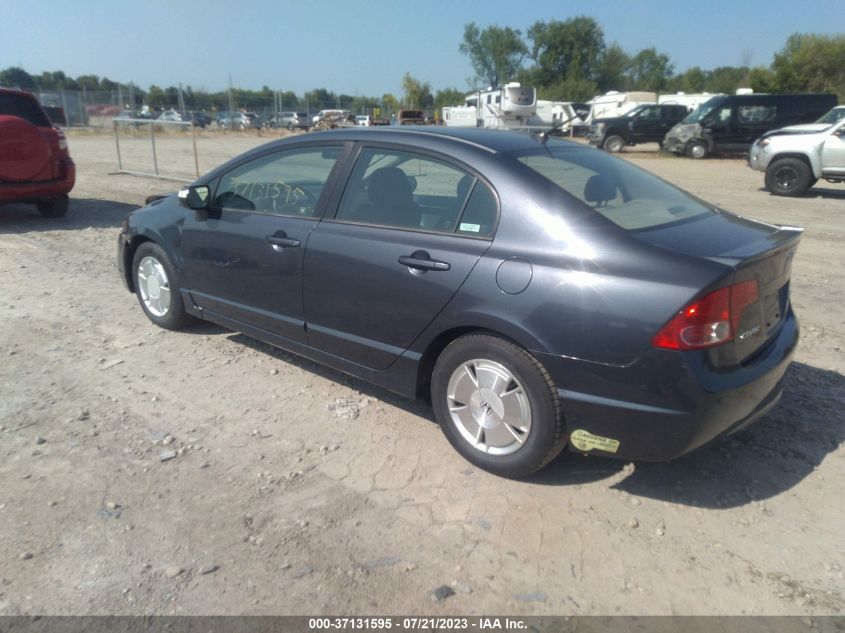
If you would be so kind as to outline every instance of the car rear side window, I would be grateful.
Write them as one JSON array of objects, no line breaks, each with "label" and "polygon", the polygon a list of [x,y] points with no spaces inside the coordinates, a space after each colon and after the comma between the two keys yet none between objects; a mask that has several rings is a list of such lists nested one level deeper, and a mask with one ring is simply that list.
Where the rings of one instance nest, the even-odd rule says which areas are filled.
[{"label": "car rear side window", "polygon": [[21,118],[38,127],[50,127],[51,123],[41,108],[35,100],[24,96],[6,93],[0,93],[0,114],[15,116]]},{"label": "car rear side window", "polygon": [[628,230],[648,229],[691,219],[716,212],[700,201],[642,169],[597,150],[575,147],[549,141],[546,148],[516,153],[515,158],[555,184],[572,196],[621,228]]},{"label": "car rear side window", "polygon": [[484,237],[491,236],[497,214],[496,201],[489,189],[472,175],[452,165],[434,158],[407,152],[366,147],[358,158],[343,195],[337,214],[337,219],[350,222],[452,233]]},{"label": "car rear side window", "polygon": [[273,154],[256,159],[240,166],[222,176],[212,206],[218,208],[297,217],[314,217],[318,200],[341,151],[339,147],[290,150]]}]

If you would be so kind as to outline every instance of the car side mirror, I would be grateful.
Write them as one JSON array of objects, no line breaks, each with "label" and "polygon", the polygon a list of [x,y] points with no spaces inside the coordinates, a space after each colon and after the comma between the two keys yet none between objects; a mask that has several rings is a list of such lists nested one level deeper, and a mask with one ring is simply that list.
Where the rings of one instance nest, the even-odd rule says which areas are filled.
[{"label": "car side mirror", "polygon": [[704,127],[708,127],[706,128],[713,127],[715,124],[715,120],[710,118],[706,118],[701,121],[701,126]]},{"label": "car side mirror", "polygon": [[178,198],[181,205],[193,210],[206,210],[209,206],[209,196],[210,194],[209,187],[204,184],[199,186],[190,186],[182,188],[178,193]]}]

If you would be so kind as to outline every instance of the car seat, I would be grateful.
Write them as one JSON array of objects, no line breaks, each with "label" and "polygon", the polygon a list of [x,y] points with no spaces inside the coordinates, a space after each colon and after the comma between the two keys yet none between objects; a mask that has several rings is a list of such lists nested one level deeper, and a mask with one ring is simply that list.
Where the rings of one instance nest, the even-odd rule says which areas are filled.
[{"label": "car seat", "polygon": [[396,167],[385,167],[375,171],[369,178],[367,189],[370,204],[365,205],[355,213],[355,217],[360,221],[389,225],[409,227],[420,227],[420,211],[413,198],[413,191],[407,175],[400,169]]}]

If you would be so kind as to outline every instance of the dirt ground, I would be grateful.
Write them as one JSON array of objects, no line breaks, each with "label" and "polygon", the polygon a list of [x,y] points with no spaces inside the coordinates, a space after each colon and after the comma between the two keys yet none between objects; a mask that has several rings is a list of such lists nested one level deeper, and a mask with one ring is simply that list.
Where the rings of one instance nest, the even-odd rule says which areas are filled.
[{"label": "dirt ground", "polygon": [[[633,464],[566,453],[530,481],[507,481],[472,468],[448,446],[425,403],[408,401],[211,324],[176,333],[153,327],[121,283],[114,263],[119,222],[149,194],[174,190],[176,184],[116,174],[115,142],[110,136],[77,136],[69,139],[79,176],[68,217],[60,221],[44,221],[33,208],[17,205],[0,211],[0,614],[618,614],[834,614],[845,607],[845,509],[841,497],[845,480],[845,282],[845,188],[823,184],[801,199],[776,198],[762,190],[762,176],[737,159],[695,161],[661,156],[652,145],[624,152],[626,158],[719,205],[754,218],[808,228],[794,265],[793,300],[804,331],[781,405],[751,428],[670,464]],[[198,141],[203,171],[267,139],[252,135],[202,136]],[[193,159],[186,138],[158,139],[161,171],[191,173]],[[146,138],[121,139],[127,169],[150,169]],[[436,603],[430,593],[446,584],[455,594]]]}]

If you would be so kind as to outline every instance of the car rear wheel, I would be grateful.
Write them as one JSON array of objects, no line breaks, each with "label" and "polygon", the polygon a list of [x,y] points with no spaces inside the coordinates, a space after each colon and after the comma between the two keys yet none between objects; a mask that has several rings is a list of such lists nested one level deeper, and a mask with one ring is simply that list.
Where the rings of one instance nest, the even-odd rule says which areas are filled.
[{"label": "car rear wheel", "polygon": [[804,161],[794,158],[782,158],[771,164],[766,171],[765,182],[767,188],[772,194],[792,197],[801,195],[810,187],[813,177],[809,167]]},{"label": "car rear wheel", "polygon": [[151,242],[145,242],[138,247],[133,258],[133,278],[134,286],[140,305],[149,319],[157,325],[165,329],[178,330],[189,324],[194,318],[185,311],[181,296],[174,267],[161,247]]},{"label": "car rear wheel", "polygon": [[483,334],[475,334],[458,338],[446,347],[435,364],[431,385],[433,407],[440,426],[452,446],[470,462],[490,472],[507,477],[524,477],[537,471],[559,454],[566,442],[565,426],[555,385],[543,366],[524,349],[500,337]]},{"label": "car rear wheel", "polygon": [[603,147],[604,150],[610,153],[616,153],[622,151],[625,145],[625,141],[621,136],[617,135],[610,135],[604,140]]},{"label": "car rear wheel", "polygon": [[44,218],[53,219],[64,217],[69,207],[69,199],[67,195],[54,198],[37,202],[36,205],[39,212]]},{"label": "car rear wheel", "polygon": [[707,145],[703,142],[699,141],[692,141],[687,145],[686,152],[687,157],[695,159],[702,159],[706,157],[708,153]]}]

